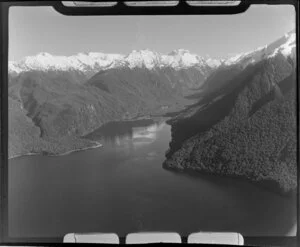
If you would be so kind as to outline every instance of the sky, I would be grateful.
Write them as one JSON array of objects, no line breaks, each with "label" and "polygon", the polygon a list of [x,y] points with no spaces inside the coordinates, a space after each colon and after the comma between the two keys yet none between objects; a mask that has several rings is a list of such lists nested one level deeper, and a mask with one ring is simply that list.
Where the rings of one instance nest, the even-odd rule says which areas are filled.
[{"label": "sky", "polygon": [[257,5],[251,7],[244,13],[232,15],[181,16],[65,16],[57,12],[51,7],[11,7],[9,11],[9,61],[16,61],[26,56],[35,55],[40,52],[47,52],[53,55],[72,55],[82,52],[95,52],[129,54],[132,50],[149,49],[164,54],[180,48],[188,50],[201,56],[210,56],[214,58],[220,58],[252,50],[270,43],[279,38],[289,31],[295,28],[295,11],[293,5]]}]

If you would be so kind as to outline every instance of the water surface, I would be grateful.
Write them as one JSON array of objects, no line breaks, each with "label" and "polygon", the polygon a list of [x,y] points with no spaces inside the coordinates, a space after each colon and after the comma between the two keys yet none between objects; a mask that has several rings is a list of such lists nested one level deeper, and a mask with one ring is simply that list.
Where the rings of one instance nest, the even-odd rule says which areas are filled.
[{"label": "water surface", "polygon": [[204,175],[193,177],[187,175],[164,170],[162,166],[171,138],[170,126],[162,122],[158,123],[151,120],[147,121],[143,120],[137,122],[113,123],[101,128],[88,137],[100,140],[102,147],[73,153],[65,156],[50,157],[44,156],[24,156],[9,160],[9,237],[61,237],[67,233],[74,232],[104,232],[113,231],[124,237],[128,232],[141,231],[176,231],[183,235],[199,230],[206,231],[236,231],[241,233],[245,236],[273,236],[296,235],[296,197],[286,198],[242,180]]}]

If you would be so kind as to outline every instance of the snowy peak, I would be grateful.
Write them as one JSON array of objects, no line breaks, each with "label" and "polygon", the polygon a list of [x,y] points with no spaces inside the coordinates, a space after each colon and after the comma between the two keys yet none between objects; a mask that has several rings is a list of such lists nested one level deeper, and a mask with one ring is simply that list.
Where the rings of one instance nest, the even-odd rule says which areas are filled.
[{"label": "snowy peak", "polygon": [[293,50],[295,53],[296,41],[296,37],[295,30],[294,30],[284,35],[284,36],[272,43],[248,52],[235,55],[229,58],[224,60],[223,64],[229,66],[239,63],[244,67],[245,67],[249,64],[253,64],[258,62],[266,58],[271,58],[279,54],[281,54],[285,56],[286,57],[293,56]]},{"label": "snowy peak", "polygon": [[183,49],[177,49],[172,51],[167,55],[174,56],[179,55],[183,56],[184,54],[188,54],[191,52],[189,50]]},{"label": "snowy peak", "polygon": [[161,61],[161,55],[155,52],[154,52],[147,49],[146,50],[142,50],[138,51],[134,50],[127,56],[125,58],[126,63],[127,63],[129,68],[131,68],[131,69],[136,67],[143,68],[152,69],[155,67],[159,66]]},{"label": "snowy peak", "polygon": [[165,65],[170,66],[174,68],[186,68],[196,66],[203,66],[205,62],[204,59],[195,54],[190,53],[188,50],[180,49],[172,51],[172,52],[165,56],[163,56],[163,61]]},{"label": "snowy peak", "polygon": [[202,58],[195,54],[190,53],[188,50],[181,49],[175,50],[171,52],[167,55],[163,55],[159,53],[147,49],[138,51],[134,50],[129,55],[124,58],[129,68],[135,68],[135,67],[151,69],[167,67],[170,67],[176,70],[189,68],[192,67],[197,67],[200,69],[205,66],[207,66],[206,61]]},{"label": "snowy peak", "polygon": [[291,56],[293,52],[293,49],[295,52],[296,46],[296,35],[295,31],[292,31],[288,33],[283,37],[282,38],[282,44],[279,44],[281,45],[277,47],[271,55],[268,56],[272,57],[275,56],[279,53],[280,53],[286,57]]},{"label": "snowy peak", "polygon": [[206,61],[207,65],[212,68],[214,68],[214,69],[219,67],[219,66],[223,64],[224,60],[223,59],[219,59],[207,58]]}]

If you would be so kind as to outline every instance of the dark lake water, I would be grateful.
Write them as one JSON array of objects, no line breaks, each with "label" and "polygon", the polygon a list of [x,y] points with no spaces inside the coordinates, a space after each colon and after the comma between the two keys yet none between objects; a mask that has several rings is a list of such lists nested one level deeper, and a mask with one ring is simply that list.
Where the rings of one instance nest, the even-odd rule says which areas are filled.
[{"label": "dark lake water", "polygon": [[242,180],[204,175],[194,177],[165,170],[161,167],[171,139],[170,126],[162,122],[158,123],[149,120],[127,123],[113,123],[103,127],[92,135],[102,143],[104,147],[77,152],[64,156],[53,157],[41,156],[24,156],[9,160],[9,237],[61,237],[67,233],[74,232],[115,232],[122,236],[135,231],[176,231],[184,236],[195,231],[236,231],[241,233],[245,236],[275,236],[296,235],[296,197],[284,197]]}]

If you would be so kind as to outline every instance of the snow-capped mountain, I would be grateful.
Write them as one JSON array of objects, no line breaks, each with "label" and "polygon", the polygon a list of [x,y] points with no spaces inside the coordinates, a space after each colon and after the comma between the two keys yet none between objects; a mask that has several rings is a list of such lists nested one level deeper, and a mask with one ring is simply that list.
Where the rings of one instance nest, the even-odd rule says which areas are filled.
[{"label": "snow-capped mountain", "polygon": [[169,54],[162,57],[163,61],[163,63],[167,66],[169,66],[175,68],[195,67],[199,67],[206,66],[206,63],[205,59],[195,54],[190,53],[188,50],[180,49],[170,52]]},{"label": "snow-capped mountain", "polygon": [[85,72],[90,71],[103,69],[107,69],[118,65],[122,63],[124,56],[118,54],[114,54],[94,53],[95,52],[87,53],[78,53],[77,55],[69,56],[54,56],[48,53],[43,52],[38,54],[34,56],[29,56],[17,62],[9,62],[9,68],[10,72],[19,73],[23,71],[29,71],[33,70],[44,71],[56,70],[63,71],[73,70],[77,70]]},{"label": "snow-capped mountain", "polygon": [[98,72],[101,70],[105,70],[113,68],[128,67],[131,69],[136,68],[145,68],[151,70],[157,68],[171,67],[176,70],[186,69],[194,67],[205,73],[210,68],[214,68],[220,64],[219,60],[205,59],[195,54],[193,54],[186,50],[181,49],[175,50],[170,53],[165,55],[147,49],[138,51],[134,50],[129,55],[96,53],[97,52],[85,53],[78,53],[77,55],[69,56],[55,56],[44,52],[33,56],[29,56],[17,62],[9,62],[9,71],[12,73],[19,73],[25,71],[30,71],[34,70],[43,71],[52,71],[50,70],[64,71],[75,70],[85,72]]},{"label": "snow-capped mountain", "polygon": [[161,65],[161,55],[155,52],[154,52],[147,49],[145,50],[140,50],[138,51],[134,50],[124,58],[124,64],[128,66],[128,67],[132,69],[136,67],[141,68],[153,69],[153,68],[162,66]]},{"label": "snow-capped mountain", "polygon": [[286,57],[290,56],[296,48],[296,36],[295,31],[292,31],[292,32],[285,34],[285,36],[281,38],[283,42],[282,43],[279,47],[274,50],[274,52],[268,57],[273,57],[280,53]]},{"label": "snow-capped mountain", "polygon": [[252,63],[253,64],[258,62],[262,60],[262,59],[271,58],[279,54],[281,54],[286,57],[293,55],[293,50],[294,50],[296,46],[295,41],[296,41],[296,37],[295,30],[293,30],[271,44],[260,47],[252,51],[247,52],[235,55],[229,58],[222,61],[223,65],[229,66],[234,65],[239,63],[244,67]]}]

